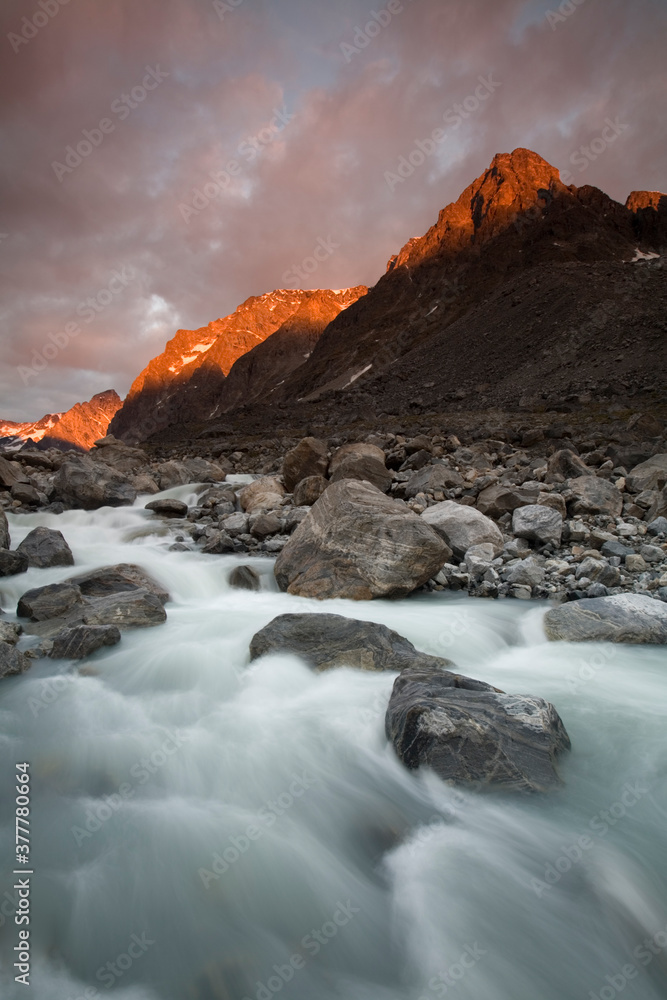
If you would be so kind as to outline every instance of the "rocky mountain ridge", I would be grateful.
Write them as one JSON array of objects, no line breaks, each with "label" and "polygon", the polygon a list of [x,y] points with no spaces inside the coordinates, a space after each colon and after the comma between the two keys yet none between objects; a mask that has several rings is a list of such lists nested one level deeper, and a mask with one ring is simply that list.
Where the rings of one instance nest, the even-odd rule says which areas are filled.
[{"label": "rocky mountain ridge", "polygon": [[109,389],[95,395],[91,400],[76,404],[64,413],[48,414],[35,423],[19,423],[8,421],[0,421],[0,447],[14,449],[28,443],[38,444],[41,449],[56,447],[66,450],[89,450],[97,439],[106,435],[111,420],[122,404],[122,401],[114,389]]}]

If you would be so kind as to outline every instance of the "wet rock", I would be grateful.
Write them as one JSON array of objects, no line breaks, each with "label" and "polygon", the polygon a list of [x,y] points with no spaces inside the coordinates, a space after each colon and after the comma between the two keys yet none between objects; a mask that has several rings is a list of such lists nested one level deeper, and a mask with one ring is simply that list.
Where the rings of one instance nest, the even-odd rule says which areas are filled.
[{"label": "wet rock", "polygon": [[54,478],[54,486],[57,498],[74,507],[91,510],[106,506],[114,507],[132,504],[137,496],[136,490],[125,475],[101,462],[94,462],[87,454],[70,458],[62,464]]},{"label": "wet rock", "polygon": [[234,568],[228,577],[228,581],[231,586],[237,589],[241,589],[251,591],[261,591],[261,582],[259,574],[251,567],[242,565]]},{"label": "wet rock", "polygon": [[573,514],[603,514],[616,517],[621,514],[623,507],[623,496],[615,486],[603,479],[593,476],[585,476],[570,480],[569,485],[573,495],[573,499],[568,505],[568,510]]},{"label": "wet rock", "polygon": [[326,444],[322,441],[313,437],[308,437],[301,440],[298,445],[286,454],[283,464],[283,477],[287,491],[291,493],[302,480],[314,477],[325,477],[328,469],[328,450]]},{"label": "wet rock", "polygon": [[496,552],[501,552],[504,542],[501,531],[493,521],[474,508],[451,501],[444,501],[430,507],[421,514],[422,519],[436,530],[459,559],[463,559],[470,546],[486,543],[493,545]]},{"label": "wet rock", "polygon": [[667,644],[667,606],[662,602],[643,595],[633,594],[621,594],[602,598],[565,604],[546,613],[544,623],[548,639],[576,642],[589,641],[607,641],[619,643],[638,643]]},{"label": "wet rock", "polygon": [[386,732],[399,757],[408,768],[430,767],[444,780],[458,784],[498,785],[517,791],[544,791],[561,783],[556,768],[557,755],[570,748],[569,737],[553,705],[537,697],[508,694],[440,669],[405,669],[395,682],[386,717]]},{"label": "wet rock", "polygon": [[638,493],[644,490],[662,490],[667,484],[667,454],[657,454],[632,468],[627,478],[627,485],[634,492]]},{"label": "wet rock", "polygon": [[449,557],[449,550],[437,533],[402,502],[390,499],[369,483],[344,480],[330,486],[296,530],[276,560],[275,573],[280,588],[293,594],[321,599],[342,597],[367,601],[375,597],[404,596],[425,583],[440,570]]},{"label": "wet rock", "polygon": [[23,630],[20,624],[2,621],[0,619],[0,642],[7,643],[14,645],[16,644]]},{"label": "wet rock", "polygon": [[54,638],[52,646],[48,655],[54,659],[82,659],[91,655],[99,649],[105,646],[112,646],[120,642],[121,634],[118,628],[113,625],[94,626],[82,625],[78,625],[61,630]]},{"label": "wet rock", "polygon": [[27,558],[29,567],[46,568],[61,566],[69,566],[74,564],[74,558],[70,548],[61,532],[43,527],[37,527],[30,532],[17,548],[16,552],[23,555]]},{"label": "wet rock", "polygon": [[87,601],[82,618],[84,624],[96,626],[101,625],[115,625],[120,629],[148,627],[164,623],[167,618],[163,605],[156,595],[143,590],[135,590],[130,592],[112,594],[106,597],[92,598]]},{"label": "wet rock", "polygon": [[464,486],[464,481],[460,474],[455,470],[444,464],[437,464],[428,466],[412,475],[405,486],[405,497],[412,498],[418,494],[439,491]]},{"label": "wet rock", "polygon": [[305,506],[310,507],[314,505],[330,484],[323,476],[311,476],[300,481],[294,489],[293,500],[295,506],[300,507]]},{"label": "wet rock", "polygon": [[188,510],[187,504],[175,499],[164,498],[152,501],[145,505],[145,509],[149,510],[160,516],[168,518],[182,518],[187,516]]},{"label": "wet rock", "polygon": [[476,508],[483,514],[496,519],[507,513],[511,513],[519,508],[535,504],[539,495],[539,488],[510,486],[499,484],[494,484],[481,491],[477,498]]},{"label": "wet rock", "polygon": [[18,650],[14,644],[0,641],[0,678],[21,674],[27,670],[32,664],[32,660],[19,650]]},{"label": "wet rock", "polygon": [[248,513],[261,510],[271,510],[281,507],[285,494],[285,490],[281,483],[274,477],[263,477],[245,486],[238,496],[242,509]]},{"label": "wet rock", "polygon": [[4,510],[0,509],[0,550],[5,550],[10,548],[11,541],[8,523]]},{"label": "wet rock", "polygon": [[528,505],[514,511],[512,523],[512,530],[515,536],[536,542],[542,545],[550,543],[556,546],[560,545],[563,528],[563,518],[557,511],[545,506],[537,505]]},{"label": "wet rock", "polygon": [[0,549],[0,577],[6,577],[16,575],[25,572],[28,568],[28,559],[25,554],[15,551],[10,551],[6,549]]},{"label": "wet rock", "polygon": [[157,581],[142,569],[134,564],[118,564],[113,566],[100,568],[87,573],[72,577],[66,582],[78,587],[85,598],[103,597],[113,594],[142,590],[154,594],[164,605],[170,598],[168,591]]},{"label": "wet rock", "polygon": [[208,537],[201,551],[205,554],[220,555],[235,552],[236,548],[234,541],[226,531],[222,530],[214,530]]},{"label": "wet rock", "polygon": [[67,615],[74,609],[83,604],[83,597],[80,588],[71,582],[65,582],[32,589],[22,595],[17,606],[17,616],[30,619],[34,621],[44,621]]},{"label": "wet rock", "polygon": [[286,614],[277,617],[254,636],[250,645],[251,661],[268,654],[291,653],[305,660],[312,668],[321,671],[337,667],[349,667],[370,671],[400,671],[409,667],[419,666],[423,668],[444,669],[452,664],[447,660],[418,652],[410,642],[384,625],[351,619],[334,614]]}]

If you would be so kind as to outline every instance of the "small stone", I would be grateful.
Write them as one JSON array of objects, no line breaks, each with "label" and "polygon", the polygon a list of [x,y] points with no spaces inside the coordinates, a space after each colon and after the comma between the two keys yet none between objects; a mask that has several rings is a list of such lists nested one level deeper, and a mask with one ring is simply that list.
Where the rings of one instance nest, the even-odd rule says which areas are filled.
[{"label": "small stone", "polygon": [[530,505],[519,508],[513,512],[512,529],[515,536],[524,538],[543,544],[551,543],[556,546],[560,545],[563,528],[563,518],[559,512],[546,506]]},{"label": "small stone", "polygon": [[627,559],[627,557],[633,554],[633,550],[617,541],[609,541],[604,543],[601,549],[602,555],[608,557],[616,556],[622,559]]},{"label": "small stone", "polygon": [[654,536],[662,534],[667,534],[667,517],[658,517],[649,524],[647,530],[647,534]]},{"label": "small stone", "polygon": [[647,570],[647,564],[642,555],[638,554],[630,553],[625,557],[625,568],[630,572],[643,572]]},{"label": "small stone", "polygon": [[649,544],[641,545],[640,552],[641,555],[647,563],[657,563],[661,562],[667,558],[667,555],[663,549],[658,546]]}]

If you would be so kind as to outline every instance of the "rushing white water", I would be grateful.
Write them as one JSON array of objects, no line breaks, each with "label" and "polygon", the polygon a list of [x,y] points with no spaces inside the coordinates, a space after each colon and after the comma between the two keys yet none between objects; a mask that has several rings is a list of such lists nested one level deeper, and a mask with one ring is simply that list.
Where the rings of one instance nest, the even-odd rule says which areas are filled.
[{"label": "rushing white water", "polygon": [[[22,677],[1,681],[2,813],[1,996],[61,1000],[112,994],[124,1000],[335,1000],[431,1000],[448,995],[465,1000],[567,1000],[591,997],[654,1000],[667,996],[667,907],[665,686],[667,666],[664,648],[546,643],[541,628],[542,607],[515,601],[492,602],[435,594],[392,603],[312,602],[277,593],[269,560],[247,559],[264,577],[261,594],[230,589],[226,581],[235,558],[167,551],[178,529],[166,528],[138,505],[133,508],[9,517],[15,544],[38,523],[61,529],[74,551],[77,571],[120,562],[136,562],[169,587],[168,624],[124,633],[121,645],[97,654],[86,666],[41,659]],[[512,692],[537,694],[554,702],[571,736],[574,751],[562,761],[563,790],[546,797],[455,790],[431,775],[409,773],[397,760],[383,733],[384,712],[395,676],[340,669],[317,675],[296,659],[282,654],[248,665],[248,640],[276,614],[329,611],[388,624],[425,651],[450,657],[462,671]],[[14,762],[30,761],[32,778],[31,986],[14,984],[12,965],[18,930],[13,919]],[[28,587],[64,580],[72,569],[36,570],[0,582],[0,605],[8,611]],[[194,502],[192,486],[168,492]]]}]

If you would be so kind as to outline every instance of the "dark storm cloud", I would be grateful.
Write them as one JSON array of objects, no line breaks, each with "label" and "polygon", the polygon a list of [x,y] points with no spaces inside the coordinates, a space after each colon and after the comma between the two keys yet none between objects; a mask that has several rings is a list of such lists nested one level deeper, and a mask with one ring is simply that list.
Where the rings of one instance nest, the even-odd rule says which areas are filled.
[{"label": "dark storm cloud", "polygon": [[[120,393],[179,326],[196,327],[233,310],[244,298],[287,284],[320,241],[331,249],[307,283],[309,287],[339,287],[378,280],[390,255],[433,223],[438,211],[486,167],[495,153],[528,145],[580,183],[594,183],[622,201],[633,188],[665,189],[665,7],[656,0],[584,0],[559,6],[515,0],[406,0],[374,4],[354,0],[318,5],[299,0],[247,0],[215,6],[207,0],[72,0],[57,9],[57,0],[8,0],[0,13],[2,120],[0,267],[3,276],[0,355],[0,417],[35,418],[113,385]],[[414,174],[392,185],[385,177],[438,127],[445,138]],[[603,134],[611,136],[607,118],[616,124],[614,139],[592,158],[580,151]],[[492,82],[485,98],[474,105],[481,79]],[[77,163],[76,146],[89,142],[91,151]]]}]

